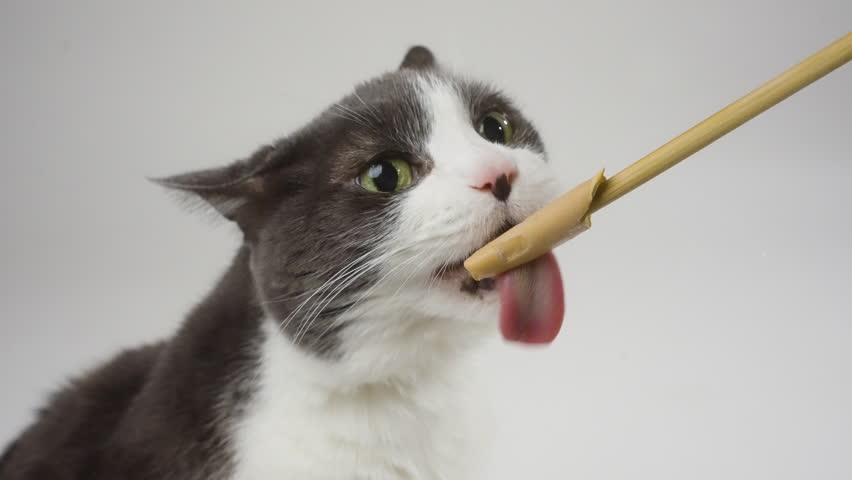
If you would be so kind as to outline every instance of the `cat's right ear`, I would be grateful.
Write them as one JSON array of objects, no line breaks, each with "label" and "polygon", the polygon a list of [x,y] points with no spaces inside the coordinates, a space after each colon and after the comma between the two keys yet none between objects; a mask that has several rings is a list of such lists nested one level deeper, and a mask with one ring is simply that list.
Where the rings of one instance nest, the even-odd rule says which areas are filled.
[{"label": "cat's right ear", "polygon": [[269,146],[260,149],[248,159],[238,161],[226,166],[197,171],[161,178],[149,178],[155,183],[176,192],[183,194],[184,198],[190,201],[202,201],[202,204],[211,207],[225,218],[239,224],[242,229],[246,230],[248,219],[253,217],[253,207],[259,204],[269,193],[270,184],[268,172],[276,148]]},{"label": "cat's right ear", "polygon": [[415,46],[410,48],[399,67],[400,70],[405,69],[413,69],[426,70],[434,68],[436,65],[435,57],[429,49],[423,46]]}]

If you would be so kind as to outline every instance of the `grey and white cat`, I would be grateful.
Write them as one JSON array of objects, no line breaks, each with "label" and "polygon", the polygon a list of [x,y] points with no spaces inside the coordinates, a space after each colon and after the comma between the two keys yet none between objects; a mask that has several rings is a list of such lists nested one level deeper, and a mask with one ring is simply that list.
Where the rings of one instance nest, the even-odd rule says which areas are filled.
[{"label": "grey and white cat", "polygon": [[366,82],[297,132],[231,165],[159,180],[161,184],[202,200],[239,226],[245,240],[224,276],[169,340],[124,352],[56,393],[34,423],[11,444],[0,460],[0,480],[451,479],[476,478],[472,448],[482,441],[474,421],[484,401],[470,382],[476,373],[469,360],[471,352],[496,332],[501,300],[494,281],[473,282],[460,266],[466,256],[555,197],[556,189],[538,133],[505,96],[488,85],[460,78],[438,65],[430,51],[418,46],[408,52],[399,69]]}]

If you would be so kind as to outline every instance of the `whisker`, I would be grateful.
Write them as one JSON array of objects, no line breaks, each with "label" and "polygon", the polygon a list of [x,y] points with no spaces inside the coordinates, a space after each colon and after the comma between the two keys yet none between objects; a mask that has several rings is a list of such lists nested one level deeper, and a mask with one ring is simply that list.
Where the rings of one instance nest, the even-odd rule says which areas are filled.
[{"label": "whisker", "polygon": [[345,275],[349,268],[351,268],[359,262],[373,253],[377,247],[376,247],[358,257],[342,268],[318,288],[315,291],[281,322],[279,324],[279,328],[285,328],[304,306],[308,302],[316,295],[322,291],[327,285],[336,281],[341,275]]},{"label": "whisker", "polygon": [[380,262],[371,262],[361,267],[361,269],[352,273],[347,277],[339,282],[337,286],[332,289],[321,298],[315,302],[314,306],[308,311],[301,327],[295,337],[297,342],[301,340],[313,324],[323,310],[329,305],[344,291],[352,284],[368,272],[377,266]]},{"label": "whisker", "polygon": [[[318,290],[322,290],[324,286],[326,291],[321,297],[317,299],[307,312],[302,325],[296,335],[297,339],[303,336],[314,320],[317,313],[333,301],[350,285],[359,278],[391,256],[398,253],[399,249],[383,253],[379,257],[368,260],[365,264],[348,271],[345,275],[340,276],[334,283],[330,284],[327,282]],[[381,244],[367,253],[371,254],[381,247]]]},{"label": "whisker", "polygon": [[[412,256],[395,266],[383,276],[360,297],[353,302],[350,307],[341,313],[339,317],[343,316],[354,308],[366,298],[368,298],[370,293],[381,286],[393,272],[402,267],[415,260],[418,257]],[[329,324],[324,331],[317,337],[320,338],[328,332],[332,328],[333,324]]]},{"label": "whisker", "polygon": [[[420,269],[426,264],[433,261],[433,255],[426,255],[424,259],[419,263],[418,263],[416,267],[412,269],[410,274],[390,297],[392,298],[399,294],[399,293],[405,285],[411,278],[418,273],[420,273]],[[437,247],[432,251],[441,251],[446,244],[446,240]]]},{"label": "whisker", "polygon": [[371,106],[366,102],[364,100],[357,92],[353,92],[353,95],[363,104],[365,108],[367,113],[371,115],[376,121],[381,121],[377,111]]}]

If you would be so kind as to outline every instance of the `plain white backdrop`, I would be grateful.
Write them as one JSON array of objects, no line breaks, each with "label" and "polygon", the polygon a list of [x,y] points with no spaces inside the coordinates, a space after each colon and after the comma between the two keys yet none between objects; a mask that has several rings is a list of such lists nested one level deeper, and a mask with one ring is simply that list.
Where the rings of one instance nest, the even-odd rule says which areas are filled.
[{"label": "plain white backdrop", "polygon": [[[0,280],[0,444],[8,441],[30,420],[33,409],[63,380],[122,348],[169,334],[220,273],[239,240],[231,229],[188,214],[144,178],[225,163],[295,129],[358,82],[397,65],[409,45],[424,43],[447,65],[505,87],[538,125],[566,188],[589,177],[601,166],[613,173],[850,30],[852,3],[845,0],[784,1],[458,2],[149,2],[4,0],[0,5],[0,204],[3,226]],[[593,229],[558,251],[566,280],[567,319],[560,339],[547,349],[503,346],[493,360],[499,433],[490,478],[686,479],[852,479],[852,67],[845,66],[595,216]]]}]

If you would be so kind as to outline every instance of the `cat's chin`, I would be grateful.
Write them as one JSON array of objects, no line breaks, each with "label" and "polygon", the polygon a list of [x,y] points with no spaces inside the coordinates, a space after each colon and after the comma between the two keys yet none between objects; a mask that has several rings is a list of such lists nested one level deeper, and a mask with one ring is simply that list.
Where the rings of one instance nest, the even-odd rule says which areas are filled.
[{"label": "cat's chin", "polygon": [[492,278],[488,278],[477,281],[472,278],[468,272],[464,269],[462,260],[443,268],[433,273],[436,281],[441,282],[452,288],[457,288],[459,292],[470,296],[481,297],[495,291],[496,287],[496,281]]}]

